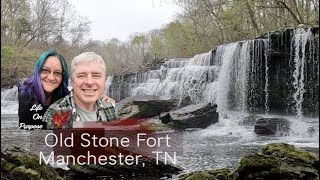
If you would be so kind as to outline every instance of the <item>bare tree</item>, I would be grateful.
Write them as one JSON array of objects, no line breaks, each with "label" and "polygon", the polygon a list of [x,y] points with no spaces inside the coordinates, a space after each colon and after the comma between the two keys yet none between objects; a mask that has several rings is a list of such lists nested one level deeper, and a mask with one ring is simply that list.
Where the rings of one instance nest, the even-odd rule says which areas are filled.
[{"label": "bare tree", "polygon": [[90,30],[90,26],[91,22],[85,17],[79,16],[74,20],[74,22],[71,26],[69,34],[71,41],[71,46],[75,46],[79,45],[84,42],[86,35],[88,35],[89,34],[91,29]]},{"label": "bare tree", "polygon": [[46,44],[49,38],[54,34],[56,27],[58,20],[57,22],[57,17],[54,16],[54,11],[55,13],[58,9],[54,6],[56,2],[55,0],[35,0],[31,2],[31,24],[32,24],[27,41],[24,45],[25,48],[31,41],[36,40],[44,44]]},{"label": "bare tree", "polygon": [[30,11],[27,0],[2,0],[1,3],[1,46],[10,45],[16,45],[27,33],[30,28],[30,24],[28,20],[28,15]]}]

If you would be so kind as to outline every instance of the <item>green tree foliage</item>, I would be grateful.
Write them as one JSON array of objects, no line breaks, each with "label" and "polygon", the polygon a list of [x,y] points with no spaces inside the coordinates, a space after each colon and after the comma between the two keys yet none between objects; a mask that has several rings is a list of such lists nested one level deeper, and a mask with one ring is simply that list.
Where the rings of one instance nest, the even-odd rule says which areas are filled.
[{"label": "green tree foliage", "polygon": [[23,77],[26,77],[31,75],[33,70],[34,65],[37,60],[38,56],[37,58],[39,52],[35,51],[25,51],[20,53],[21,50],[19,49],[15,46],[5,46],[1,48],[1,86],[7,86],[19,83]]},{"label": "green tree foliage", "polygon": [[158,59],[160,57],[165,57],[166,55],[167,48],[166,47],[164,37],[159,34],[154,34],[151,36],[150,43],[150,47],[148,49],[148,53],[150,56],[154,55],[154,59]]},{"label": "green tree foliage", "polygon": [[149,40],[147,36],[143,33],[136,33],[131,36],[131,45],[140,53],[144,63],[147,63],[148,61],[148,54],[146,53],[147,49],[149,46]]}]

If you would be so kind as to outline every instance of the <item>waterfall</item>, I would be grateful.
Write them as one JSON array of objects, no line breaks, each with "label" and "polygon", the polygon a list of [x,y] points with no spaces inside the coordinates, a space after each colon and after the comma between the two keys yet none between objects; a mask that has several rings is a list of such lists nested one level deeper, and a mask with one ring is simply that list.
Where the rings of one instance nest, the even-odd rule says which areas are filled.
[{"label": "waterfall", "polygon": [[216,55],[217,60],[221,59],[222,65],[219,75],[219,81],[217,86],[218,90],[218,97],[217,101],[219,112],[224,112],[229,109],[237,110],[242,112],[253,111],[257,110],[260,105],[262,100],[264,100],[264,109],[268,112],[268,84],[269,86],[268,77],[268,47],[269,39],[259,39],[257,40],[251,40],[222,46],[217,48]]},{"label": "waterfall", "polygon": [[229,107],[229,99],[230,85],[232,80],[231,73],[233,71],[234,65],[234,55],[238,46],[238,43],[231,43],[231,44],[220,46],[217,49],[217,57],[221,58],[221,60],[222,66],[219,74],[218,87],[217,86],[218,90],[217,89],[218,95],[217,101],[218,109],[219,113],[225,113]]},{"label": "waterfall", "polygon": [[[301,28],[295,29],[288,29],[281,33],[278,32],[268,33],[260,38],[221,45],[214,49],[206,53],[197,54],[192,58],[176,58],[167,60],[147,69],[140,69],[140,71],[117,75],[109,76],[106,81],[105,94],[113,98],[118,102],[126,97],[138,95],[152,95],[157,96],[163,99],[180,99],[189,98],[194,104],[203,103],[217,103],[219,113],[224,114],[228,111],[233,110],[242,112],[265,113],[285,113],[294,114],[300,118],[304,115],[318,116],[319,96],[319,27],[315,27],[307,30]],[[13,109],[17,110],[18,105],[17,100],[17,87],[1,91],[2,100],[1,105],[2,109]],[[10,103],[17,107],[10,107]]]},{"label": "waterfall", "polygon": [[203,66],[210,66],[211,52],[207,52],[209,53],[198,54],[194,56],[195,57],[191,59],[188,63],[188,65]]},{"label": "waterfall", "polygon": [[[142,95],[153,95],[165,99],[182,99],[189,97],[193,103],[216,103],[218,106],[218,111],[223,114],[230,110],[234,110],[242,112],[265,113],[286,113],[290,114],[294,113],[301,117],[303,112],[317,117],[319,103],[318,99],[319,83],[314,81],[319,79],[318,62],[319,47],[318,32],[318,27],[314,27],[312,30],[296,29],[288,29],[283,32],[276,32],[268,33],[256,39],[220,45],[206,53],[198,54],[191,58],[177,58],[168,60],[154,68],[146,69],[132,74],[118,75],[114,76],[108,91],[112,97],[119,101],[129,96]],[[296,112],[292,112],[293,106]]]},{"label": "waterfall", "polygon": [[236,89],[235,87],[236,95],[236,105],[235,109],[243,112],[247,112],[248,108],[247,100],[248,92],[247,94],[248,88],[248,71],[250,67],[251,56],[250,53],[254,42],[252,39],[251,41],[247,41],[243,43],[240,51],[240,55],[238,61],[235,65],[236,65],[236,73],[235,71],[236,77]]},{"label": "waterfall", "polygon": [[306,46],[309,41],[310,41],[310,37],[313,36],[309,28],[306,32],[306,30],[302,28],[299,28],[294,31],[294,37],[293,44],[294,48],[291,49],[294,50],[294,55],[293,59],[294,63],[294,68],[293,77],[294,79],[293,84],[295,91],[296,92],[292,95],[295,101],[295,105],[296,115],[298,118],[302,118],[303,115],[302,110],[302,104],[304,100],[305,86],[304,82],[305,78],[305,66],[306,60],[305,62],[306,56],[305,58],[306,52]]},{"label": "waterfall", "polygon": [[270,33],[268,33],[268,41],[264,43],[265,45],[264,53],[265,59],[265,85],[264,89],[265,95],[265,114],[269,114],[269,106],[268,102],[269,98],[269,62],[270,46],[269,48]]},{"label": "waterfall", "polygon": [[109,86],[112,84],[113,76],[108,76],[105,84],[105,90],[104,94],[108,96],[109,96]]},{"label": "waterfall", "polygon": [[10,89],[7,89],[1,90],[1,100],[8,101],[18,101],[18,86],[14,85],[16,86],[14,86]]},{"label": "waterfall", "polygon": [[10,89],[5,89],[1,90],[1,114],[17,114],[18,110],[18,87],[16,86],[14,86]]},{"label": "waterfall", "polygon": [[136,87],[132,88],[131,95],[155,95],[160,97],[164,99],[173,98],[179,99],[189,97],[195,103],[199,103],[205,101],[210,101],[211,98],[206,98],[207,89],[207,85],[213,82],[217,77],[220,68],[217,66],[209,66],[211,58],[211,52],[207,53],[199,54],[190,59],[172,59],[166,62],[157,70],[150,70],[143,73],[143,81]]}]

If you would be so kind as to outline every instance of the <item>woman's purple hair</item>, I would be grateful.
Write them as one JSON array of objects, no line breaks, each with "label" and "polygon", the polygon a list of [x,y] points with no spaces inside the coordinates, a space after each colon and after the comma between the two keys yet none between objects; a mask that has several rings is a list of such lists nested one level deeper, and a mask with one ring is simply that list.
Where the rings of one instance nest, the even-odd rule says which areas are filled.
[{"label": "woman's purple hair", "polygon": [[27,79],[22,82],[19,89],[19,95],[21,96],[25,95],[29,95],[34,103],[41,103],[44,107],[46,104],[46,97],[45,92],[42,86],[40,76],[40,71],[44,63],[49,56],[53,56],[57,57],[60,61],[62,65],[63,75],[61,84],[52,92],[52,98],[51,102],[53,102],[58,99],[64,97],[69,94],[69,92],[67,88],[68,84],[68,70],[67,65],[63,56],[59,54],[55,51],[53,50],[49,50],[51,51],[47,51],[40,56],[36,64],[35,65],[33,75]]}]

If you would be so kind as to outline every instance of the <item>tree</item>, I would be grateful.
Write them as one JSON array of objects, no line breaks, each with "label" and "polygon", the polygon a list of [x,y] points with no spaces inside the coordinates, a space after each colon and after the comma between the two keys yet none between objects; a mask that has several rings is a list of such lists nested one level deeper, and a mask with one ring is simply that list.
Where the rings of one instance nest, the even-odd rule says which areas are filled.
[{"label": "tree", "polygon": [[91,31],[90,26],[91,22],[85,17],[79,16],[74,20],[74,22],[71,27],[69,34],[69,35],[71,42],[71,46],[82,44],[85,39],[86,35],[88,35],[90,32]]},{"label": "tree", "polygon": [[40,54],[49,49],[54,49],[65,56],[67,60],[72,59],[76,54],[82,50],[90,49],[96,46],[96,41],[87,41],[86,37],[90,32],[90,21],[85,18],[76,15],[68,1],[64,0],[3,0],[1,3],[1,47],[4,52],[9,52],[8,49],[14,53],[11,55],[7,55],[1,56],[1,68],[6,82],[12,81],[12,83],[16,83],[19,78],[31,75],[28,73],[32,72],[34,63]]},{"label": "tree", "polygon": [[152,30],[154,31],[150,31],[150,45],[148,49],[147,48],[147,53],[151,55],[154,55],[154,59],[159,59],[163,58],[167,56],[166,52],[165,39],[160,30]]},{"label": "tree", "polygon": [[190,32],[194,31],[197,44],[204,49],[222,44],[260,36],[263,33],[296,26],[300,24],[310,25],[314,25],[318,23],[319,15],[319,1],[311,0],[271,0],[267,1],[263,0],[244,0],[240,1],[228,0],[176,0],[175,3],[182,8],[182,13],[178,16],[178,20],[185,25],[188,24],[194,30],[190,30]]},{"label": "tree", "polygon": [[137,50],[137,51],[141,53],[141,57],[143,60],[143,62],[148,62],[146,51],[149,45],[149,40],[146,34],[142,33],[135,33],[137,34],[133,34],[130,39],[131,39],[131,43]]},{"label": "tree", "polygon": [[28,22],[30,11],[29,5],[27,1],[28,0],[2,0],[1,3],[1,47],[11,45],[16,45],[20,43],[26,36],[31,27],[29,20]]}]

